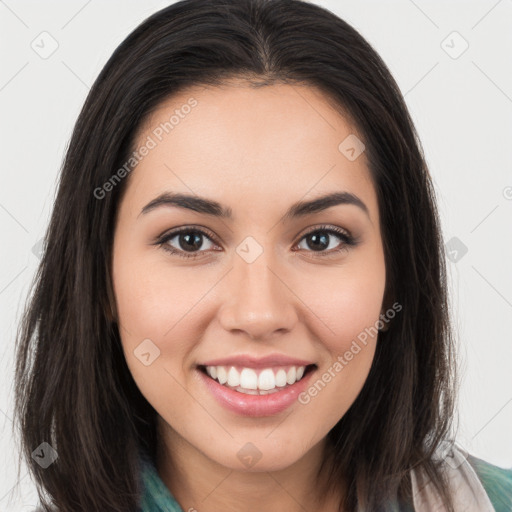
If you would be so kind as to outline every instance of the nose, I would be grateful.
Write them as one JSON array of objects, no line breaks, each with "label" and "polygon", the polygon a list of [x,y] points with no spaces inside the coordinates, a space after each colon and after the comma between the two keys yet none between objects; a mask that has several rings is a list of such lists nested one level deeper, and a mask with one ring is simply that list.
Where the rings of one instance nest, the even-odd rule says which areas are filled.
[{"label": "nose", "polygon": [[270,261],[265,252],[253,263],[248,263],[241,258],[236,257],[233,270],[229,272],[223,285],[226,299],[219,313],[220,323],[224,329],[231,332],[242,331],[249,338],[255,340],[266,340],[278,333],[283,334],[292,330],[298,319],[296,305],[300,301],[286,282],[285,276],[276,267],[275,260]]}]

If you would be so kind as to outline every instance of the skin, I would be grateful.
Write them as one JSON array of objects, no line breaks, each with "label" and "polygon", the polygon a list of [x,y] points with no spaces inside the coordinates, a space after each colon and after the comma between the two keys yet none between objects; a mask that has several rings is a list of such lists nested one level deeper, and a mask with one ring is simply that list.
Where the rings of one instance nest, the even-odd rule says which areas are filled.
[{"label": "skin", "polygon": [[[114,238],[113,281],[117,314],[125,357],[136,384],[159,415],[160,448],[157,464],[158,473],[185,511],[259,511],[338,510],[335,504],[341,492],[321,496],[315,475],[328,431],[341,419],[361,390],[373,361],[377,337],[369,337],[367,345],[306,405],[296,402],[282,413],[260,418],[243,417],[222,407],[206,389],[195,366],[207,360],[234,354],[264,355],[278,353],[313,361],[318,367],[313,383],[345,352],[360,333],[377,322],[382,311],[386,278],[377,199],[364,153],[352,162],[337,149],[342,140],[358,131],[334,109],[322,93],[313,87],[279,84],[255,89],[240,81],[232,81],[220,87],[192,87],[161,103],[140,128],[135,147],[140,147],[155,128],[192,97],[199,103],[133,169],[118,211]],[[164,191],[191,193],[217,201],[233,210],[232,221],[166,205],[141,215],[142,208]],[[206,228],[216,239],[201,238],[197,259],[180,258],[154,243],[158,237],[174,228],[191,225]],[[356,206],[344,204],[284,222],[283,213],[293,203],[337,191],[351,191],[367,205],[369,215]],[[328,235],[328,248],[316,252],[304,235],[323,224],[341,228],[359,238],[359,243],[335,254],[331,252],[345,243],[335,235]],[[250,264],[235,252],[247,235],[255,238],[264,252]],[[159,348],[160,356],[146,367],[133,352],[147,338]],[[262,457],[253,467],[246,468],[236,455],[248,441],[257,447]],[[177,236],[166,244],[186,252]]]}]

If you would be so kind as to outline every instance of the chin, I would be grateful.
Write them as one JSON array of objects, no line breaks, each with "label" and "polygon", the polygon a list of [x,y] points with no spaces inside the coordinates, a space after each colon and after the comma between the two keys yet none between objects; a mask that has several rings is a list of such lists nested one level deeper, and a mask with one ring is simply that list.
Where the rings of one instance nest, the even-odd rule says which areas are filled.
[{"label": "chin", "polygon": [[276,446],[275,442],[269,443],[267,439],[266,441],[258,441],[250,442],[250,441],[239,443],[235,441],[236,447],[232,448],[227,448],[224,452],[211,454],[205,453],[211,460],[218,464],[235,471],[260,473],[258,472],[273,472],[283,470],[291,466],[299,460],[303,455],[302,451],[297,450],[285,450]]}]

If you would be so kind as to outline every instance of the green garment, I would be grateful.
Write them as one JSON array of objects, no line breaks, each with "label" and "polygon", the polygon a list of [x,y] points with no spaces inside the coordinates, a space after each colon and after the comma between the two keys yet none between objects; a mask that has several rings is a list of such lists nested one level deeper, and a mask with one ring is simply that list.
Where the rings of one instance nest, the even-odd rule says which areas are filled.
[{"label": "green garment", "polygon": [[141,469],[141,475],[143,490],[140,505],[140,512],[184,512],[172,495],[161,479],[154,464],[144,451],[140,456]]},{"label": "green garment", "polygon": [[506,469],[496,466],[473,456],[469,455],[468,461],[475,471],[483,486],[496,512],[512,512],[512,468]]},{"label": "green garment", "polygon": [[[477,458],[469,455],[468,461],[474,469],[494,507],[496,512],[512,512],[512,468],[504,469]],[[140,512],[192,512],[196,509],[200,511],[200,504],[192,505],[185,511],[181,508],[159,476],[155,466],[148,457],[142,456],[141,460],[143,489]],[[400,507],[400,511],[407,512],[414,510],[410,507]]]}]

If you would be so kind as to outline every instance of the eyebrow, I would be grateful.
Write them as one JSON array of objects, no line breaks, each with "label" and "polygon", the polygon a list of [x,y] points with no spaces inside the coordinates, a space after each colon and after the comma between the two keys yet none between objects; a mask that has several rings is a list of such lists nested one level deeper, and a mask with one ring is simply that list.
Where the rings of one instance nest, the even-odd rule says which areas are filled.
[{"label": "eyebrow", "polygon": [[[232,209],[222,205],[217,201],[197,196],[180,193],[164,192],[144,206],[139,215],[146,214],[155,209],[163,206],[170,207],[176,207],[190,210],[215,217],[232,220],[233,216]],[[287,210],[283,217],[283,221],[287,221],[293,219],[320,212],[337,205],[353,205],[361,209],[370,218],[369,211],[365,203],[358,197],[351,193],[343,191],[330,193],[312,200],[296,202]]]}]

